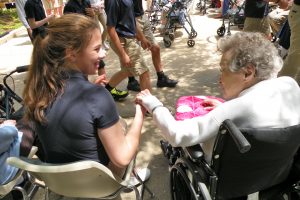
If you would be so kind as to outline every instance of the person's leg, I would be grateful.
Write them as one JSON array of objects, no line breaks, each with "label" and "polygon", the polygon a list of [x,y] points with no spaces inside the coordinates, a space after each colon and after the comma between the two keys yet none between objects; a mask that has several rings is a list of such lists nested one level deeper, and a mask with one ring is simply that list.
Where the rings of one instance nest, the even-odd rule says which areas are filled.
[{"label": "person's leg", "polygon": [[147,72],[145,72],[139,76],[141,90],[143,90],[148,89],[151,93],[152,89],[150,79],[150,74],[148,70]]},{"label": "person's leg", "polygon": [[289,16],[288,18],[291,31],[290,44],[289,52],[288,53],[287,57],[284,62],[283,68],[280,73],[280,76],[290,76],[294,78],[297,82],[299,85],[300,83],[300,35],[299,37],[300,29],[300,5],[293,4],[293,5],[290,11]]},{"label": "person's leg", "polygon": [[98,18],[98,19],[102,26],[103,27],[102,38],[103,41],[106,41],[107,37],[107,28],[106,24],[107,18],[106,13],[99,13]]},{"label": "person's leg", "polygon": [[[178,81],[170,79],[169,77],[164,74],[163,69],[160,52],[160,47],[157,43],[153,34],[151,30],[151,24],[145,15],[138,19],[137,21],[142,29],[143,33],[147,39],[152,45],[150,49],[151,52],[152,62],[156,71],[158,80],[157,81],[157,86],[160,87],[175,87],[178,82]],[[140,91],[140,88],[137,81],[133,78],[135,77],[130,77],[129,79],[127,88],[130,90],[136,91]]]},{"label": "person's leg", "polygon": [[260,32],[266,35],[266,37],[270,38],[270,25],[268,16],[261,18],[254,18],[246,17],[244,24],[244,26],[243,31],[252,32]]},{"label": "person's leg", "polygon": [[126,52],[128,53],[128,57],[129,56],[133,66],[130,68],[128,68],[131,75],[132,74],[134,76],[139,76],[141,87],[142,90],[147,89],[151,91],[152,89],[150,79],[150,75],[149,70],[146,64],[142,54],[142,49],[140,45],[134,40],[136,39],[128,39],[130,40],[126,40]]}]

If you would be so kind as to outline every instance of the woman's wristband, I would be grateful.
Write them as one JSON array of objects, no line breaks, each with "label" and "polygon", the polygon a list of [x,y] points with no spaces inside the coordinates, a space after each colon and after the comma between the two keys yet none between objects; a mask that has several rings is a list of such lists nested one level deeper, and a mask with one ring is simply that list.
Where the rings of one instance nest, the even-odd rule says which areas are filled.
[{"label": "woman's wristband", "polygon": [[156,109],[159,107],[163,107],[163,105],[158,105],[154,107],[151,112],[153,115],[153,113],[155,110]]}]

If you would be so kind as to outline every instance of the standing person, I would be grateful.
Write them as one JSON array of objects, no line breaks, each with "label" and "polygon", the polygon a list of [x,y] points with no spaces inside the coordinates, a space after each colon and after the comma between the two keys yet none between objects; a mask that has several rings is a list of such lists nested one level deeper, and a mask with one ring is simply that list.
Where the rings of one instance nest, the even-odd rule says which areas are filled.
[{"label": "standing person", "polygon": [[32,35],[32,31],[26,19],[26,16],[24,8],[25,6],[26,0],[16,0],[16,7],[18,16],[23,25],[26,29],[29,37],[31,41],[33,40]]},{"label": "standing person", "polygon": [[269,3],[264,0],[245,0],[245,19],[244,26],[243,30],[249,32],[260,32],[266,35],[266,37],[270,38],[271,39],[270,25],[268,15],[268,4]]},{"label": "standing person", "polygon": [[64,9],[63,14],[74,13],[85,15],[90,17],[93,18],[95,17],[95,13],[93,9],[91,8],[91,4],[89,0],[69,0],[65,6]]},{"label": "standing person", "polygon": [[25,10],[27,20],[29,25],[32,30],[32,36],[33,40],[35,39],[37,35],[41,35],[42,37],[46,35],[46,33],[45,29],[48,24],[49,21],[55,17],[55,15],[51,14],[46,17],[42,2],[41,0],[27,0],[25,4],[24,10]]},{"label": "standing person", "polygon": [[290,0],[277,0],[278,5],[284,9],[285,8],[291,3],[293,2],[292,6],[289,13],[288,20],[291,32],[290,41],[290,45],[287,57],[286,57],[282,71],[281,70],[280,75],[290,76],[294,78],[300,86],[300,36],[299,38],[300,30],[300,0],[288,1]]},{"label": "standing person", "polygon": [[123,80],[129,76],[139,76],[139,78],[141,89],[147,89],[151,90],[150,77],[149,69],[148,68],[143,57],[142,52],[141,46],[137,43],[136,38],[141,41],[142,45],[145,45],[145,47],[149,47],[149,43],[144,36],[137,27],[134,12],[134,5],[132,0],[105,0],[105,11],[107,15],[107,23],[108,33],[110,37],[111,41],[111,47],[118,56],[120,61],[121,70],[117,72],[111,77],[109,83],[105,86],[110,92],[115,99],[116,100],[127,97],[129,92],[125,91],[120,91],[116,89],[116,86]]},{"label": "standing person", "polygon": [[[140,139],[145,110],[139,105],[135,106],[136,112],[131,126],[125,135],[115,103],[112,97],[109,93],[103,86],[90,83],[86,77],[88,75],[93,75],[97,73],[100,57],[99,52],[101,48],[101,35],[99,23],[92,19],[83,15],[77,14],[68,14],[54,20],[48,27],[48,34],[46,38],[38,37],[32,53],[32,62],[29,69],[28,76],[23,95],[24,95],[25,113],[26,118],[35,122],[37,133],[43,147],[45,154],[45,161],[51,163],[61,163],[72,162],[82,160],[92,160],[97,161],[108,167],[117,175],[122,177],[124,170],[130,162],[136,155]],[[149,170],[142,179],[149,177]]]},{"label": "standing person", "polygon": [[[137,23],[140,27],[142,32],[146,38],[151,44],[150,49],[149,47],[150,52],[151,50],[152,62],[156,71],[157,77],[157,87],[161,88],[162,87],[174,87],[177,85],[178,81],[170,79],[167,75],[164,74],[163,69],[160,52],[160,47],[157,43],[154,37],[151,29],[151,25],[148,19],[144,14],[143,4],[142,0],[134,0],[134,10]],[[136,91],[140,91],[140,87],[138,81],[133,77],[135,76],[131,76],[130,78],[129,76],[127,88],[129,90]]]},{"label": "standing person", "polygon": [[107,41],[107,29],[106,25],[107,17],[104,8],[104,0],[91,0],[91,5],[95,12],[97,18],[101,24],[103,29],[102,34],[102,42],[103,40],[102,46],[103,46],[105,50],[107,50],[109,49],[109,45]]}]

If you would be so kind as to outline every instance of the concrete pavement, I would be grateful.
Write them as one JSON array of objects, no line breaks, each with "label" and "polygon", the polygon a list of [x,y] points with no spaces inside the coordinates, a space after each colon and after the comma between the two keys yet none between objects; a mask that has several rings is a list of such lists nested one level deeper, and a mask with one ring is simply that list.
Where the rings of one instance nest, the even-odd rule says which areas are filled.
[{"label": "concrete pavement", "polygon": [[[217,50],[216,42],[217,42],[216,30],[221,26],[221,20],[210,18],[206,16],[201,16],[197,10],[192,7],[191,16],[194,28],[199,35],[195,38],[195,46],[191,48],[186,45],[188,37],[183,29],[178,29],[175,35],[175,39],[170,48],[165,48],[162,41],[162,37],[157,34],[156,38],[161,47],[161,55],[164,66],[165,73],[171,77],[179,80],[178,86],[172,89],[166,88],[160,89],[156,88],[156,75],[152,66],[150,52],[144,52],[144,56],[151,71],[151,77],[153,92],[174,114],[176,101],[180,96],[193,95],[212,95],[219,96],[218,79],[218,71],[220,54]],[[137,158],[137,166],[142,167],[150,167],[152,174],[150,179],[147,183],[148,187],[155,193],[156,199],[165,200],[171,199],[170,194],[168,166],[166,159],[162,155],[159,142],[162,138],[154,124],[151,117],[147,117],[144,123],[142,134],[142,138]],[[0,46],[0,73],[8,72],[18,66],[29,64],[32,46],[25,29],[17,38],[13,38]],[[131,120],[134,115],[134,106],[133,101],[136,93],[132,91],[125,101],[116,103],[120,114],[130,124]],[[105,58],[107,74],[109,78],[119,67],[118,59],[114,52],[110,50]],[[15,75],[18,92],[22,92],[24,75]],[[135,199],[132,192],[128,194],[123,194],[119,199]],[[44,191],[40,191],[34,199],[41,199]],[[119,85],[120,89],[126,89],[126,80]],[[149,195],[145,192],[144,199],[149,199]],[[53,195],[52,199],[63,198]],[[89,78],[93,80],[94,76]],[[235,32],[233,27],[233,33]]]}]

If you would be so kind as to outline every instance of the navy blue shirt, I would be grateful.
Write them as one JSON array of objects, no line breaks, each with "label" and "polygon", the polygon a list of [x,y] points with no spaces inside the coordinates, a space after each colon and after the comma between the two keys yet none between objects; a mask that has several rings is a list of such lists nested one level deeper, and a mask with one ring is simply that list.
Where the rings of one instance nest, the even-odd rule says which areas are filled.
[{"label": "navy blue shirt", "polygon": [[[35,18],[35,21],[40,21],[44,19],[46,17],[42,2],[41,0],[27,0],[24,7],[25,12],[27,21],[29,19]],[[47,23],[46,23],[38,28],[32,29],[32,34],[34,39],[38,34],[39,34],[43,36],[46,34],[45,28],[47,25]]]},{"label": "navy blue shirt", "polygon": [[263,17],[268,15],[268,3],[263,0],[246,0],[245,5],[245,17],[258,18],[263,18]]},{"label": "navy blue shirt", "polygon": [[123,37],[135,37],[136,33],[136,24],[134,12],[134,5],[132,0],[105,0],[105,11],[107,15],[107,26],[110,27],[115,27],[118,36]]},{"label": "navy blue shirt", "polygon": [[76,13],[80,14],[87,15],[86,11],[84,10],[87,8],[91,8],[91,5],[89,0],[82,0],[81,4],[78,0],[69,0],[65,6],[64,9],[63,13],[65,14],[70,13]]},{"label": "navy blue shirt", "polygon": [[144,15],[143,3],[141,2],[144,0],[133,0],[134,2],[134,7],[135,17],[139,17],[143,15]]},{"label": "navy blue shirt", "polygon": [[90,83],[82,73],[73,71],[68,74],[65,81],[64,92],[62,95],[57,96],[56,100],[46,109],[45,114],[47,122],[46,126],[36,122],[36,129],[43,148],[45,153],[45,161],[51,163],[64,163],[82,160],[93,160],[101,163],[107,166],[109,159],[97,133],[97,129],[107,128],[118,122],[119,117],[114,100],[108,91],[103,87]]}]

